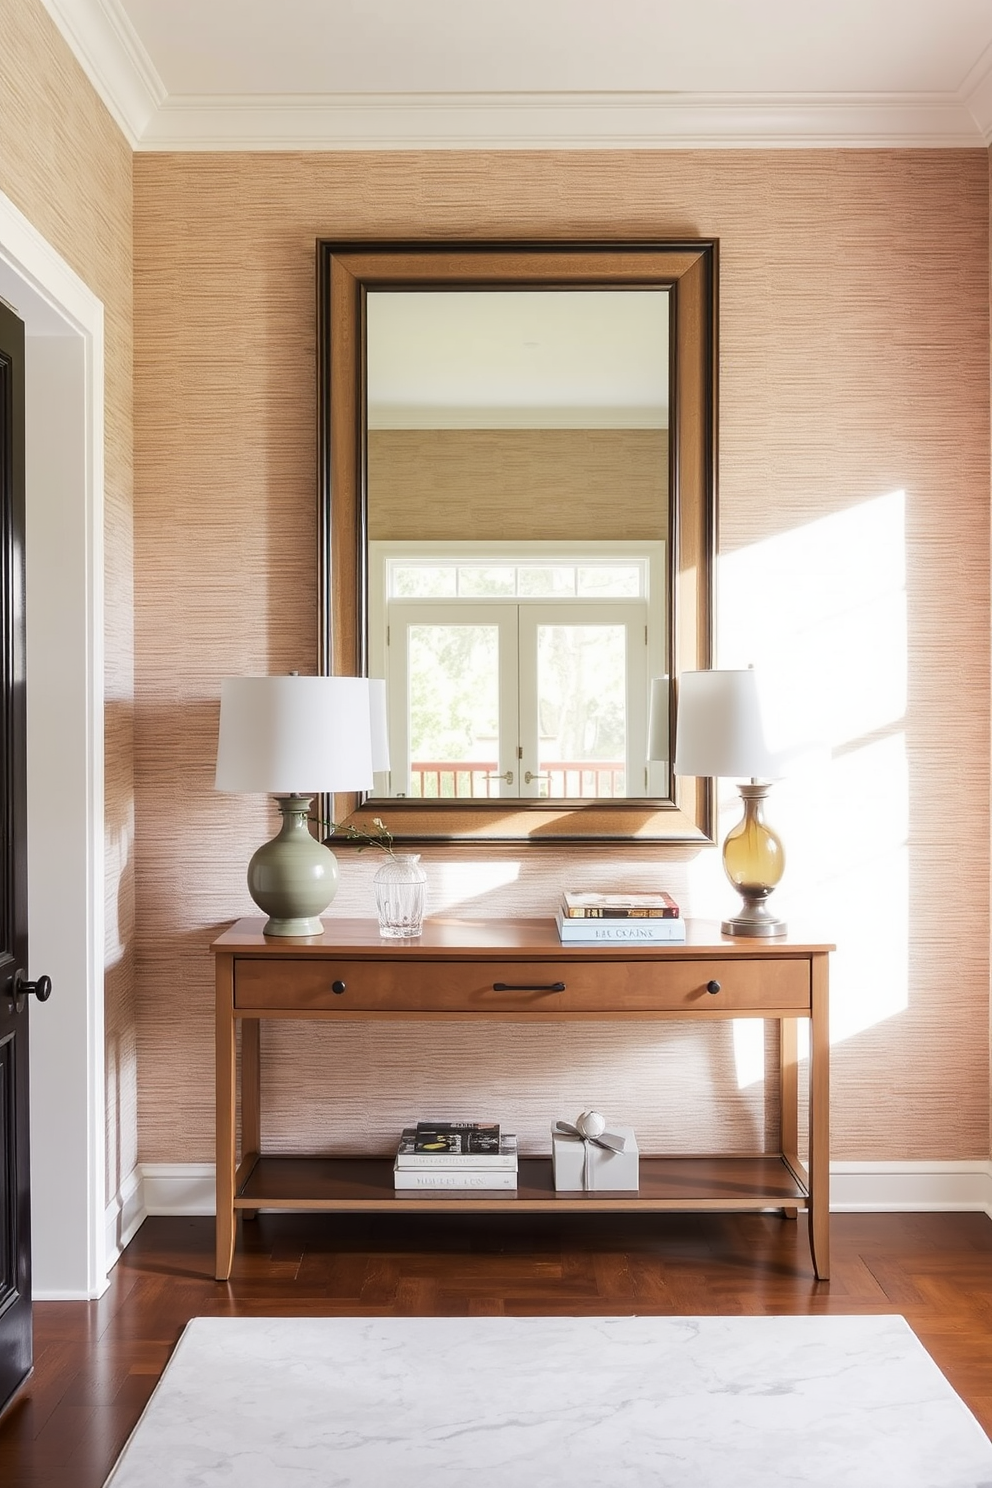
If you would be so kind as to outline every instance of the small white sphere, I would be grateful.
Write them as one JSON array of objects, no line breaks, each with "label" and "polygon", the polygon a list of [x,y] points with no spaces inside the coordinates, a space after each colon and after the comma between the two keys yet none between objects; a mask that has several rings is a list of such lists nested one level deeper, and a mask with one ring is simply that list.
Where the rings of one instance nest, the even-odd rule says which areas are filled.
[{"label": "small white sphere", "polygon": [[599,1113],[594,1111],[586,1111],[579,1116],[575,1124],[577,1129],[583,1136],[593,1138],[600,1136],[606,1128],[605,1118]]}]

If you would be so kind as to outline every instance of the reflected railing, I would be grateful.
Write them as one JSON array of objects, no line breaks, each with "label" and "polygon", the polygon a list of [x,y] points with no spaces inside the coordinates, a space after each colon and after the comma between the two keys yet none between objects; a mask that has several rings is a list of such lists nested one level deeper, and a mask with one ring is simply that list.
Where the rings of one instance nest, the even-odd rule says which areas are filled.
[{"label": "reflected railing", "polygon": [[[425,799],[495,798],[499,796],[501,778],[496,761],[427,761],[410,762],[410,797]],[[623,761],[588,761],[558,760],[541,762],[538,791],[540,797],[550,799],[622,798],[626,795],[626,770]]]}]

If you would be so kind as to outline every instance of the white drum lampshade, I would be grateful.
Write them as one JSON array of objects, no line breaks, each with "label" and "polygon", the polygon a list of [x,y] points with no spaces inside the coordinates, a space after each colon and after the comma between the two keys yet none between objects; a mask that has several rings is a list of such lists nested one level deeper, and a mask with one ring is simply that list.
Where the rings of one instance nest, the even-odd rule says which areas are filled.
[{"label": "white drum lampshade", "polygon": [[670,761],[670,703],[671,691],[670,678],[666,676],[651,678],[649,692],[648,733],[647,757],[649,761]]},{"label": "white drum lampshade", "polygon": [[375,773],[388,771],[390,764],[388,737],[386,696],[386,682],[382,679],[368,679],[369,691],[372,751],[372,768]]},{"label": "white drum lampshade", "polygon": [[674,769],[676,774],[709,777],[745,778],[768,777],[775,772],[775,759],[767,746],[756,673],[750,668],[746,670],[712,670],[683,672],[679,678]]},{"label": "white drum lampshade", "polygon": [[302,936],[322,933],[320,915],[333,898],[337,885],[337,865],[332,852],[309,832],[308,817],[312,797],[319,792],[370,790],[373,782],[373,737],[369,679],[344,677],[305,677],[293,675],[226,678],[221,683],[221,703],[215,783],[218,790],[243,793],[265,792],[276,796],[284,822],[278,835],[254,854],[248,868],[248,887],[254,901],[269,917],[263,930],[267,935]]},{"label": "white drum lampshade", "polygon": [[772,915],[766,902],[784,873],[785,859],[781,840],[763,818],[763,804],[770,788],[768,780],[778,773],[777,760],[766,741],[757,676],[753,669],[683,672],[679,679],[674,772],[679,775],[736,778],[744,805],[744,819],[728,833],[723,849],[724,871],[745,902],[741,912],[722,923],[722,933],[737,936],[784,936],[787,925]]}]

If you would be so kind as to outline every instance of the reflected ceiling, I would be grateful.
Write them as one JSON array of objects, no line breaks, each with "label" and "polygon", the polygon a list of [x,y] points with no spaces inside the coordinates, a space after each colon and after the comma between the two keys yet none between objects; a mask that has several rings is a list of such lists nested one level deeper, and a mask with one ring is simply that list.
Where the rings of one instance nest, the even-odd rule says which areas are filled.
[{"label": "reflected ceiling", "polygon": [[367,302],[369,428],[547,427],[664,428],[668,421],[668,296],[663,290],[642,291],[460,291],[370,292]]}]

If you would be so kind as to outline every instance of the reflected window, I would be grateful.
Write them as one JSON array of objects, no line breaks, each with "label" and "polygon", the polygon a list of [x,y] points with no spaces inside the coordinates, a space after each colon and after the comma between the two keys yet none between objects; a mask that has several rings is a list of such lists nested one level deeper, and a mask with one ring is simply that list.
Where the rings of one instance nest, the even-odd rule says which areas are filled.
[{"label": "reflected window", "polygon": [[588,561],[529,563],[510,559],[500,564],[461,561],[443,565],[429,558],[395,558],[386,560],[386,596],[389,601],[400,598],[499,597],[560,598],[617,598],[646,599],[649,591],[649,562],[645,556]]},{"label": "reflected window", "polygon": [[388,795],[443,800],[480,798],[615,799],[653,794],[661,787],[646,756],[648,679],[658,667],[663,643],[664,544],[504,544],[480,563],[470,543],[370,543],[370,664],[373,674],[386,677],[391,765]]}]

